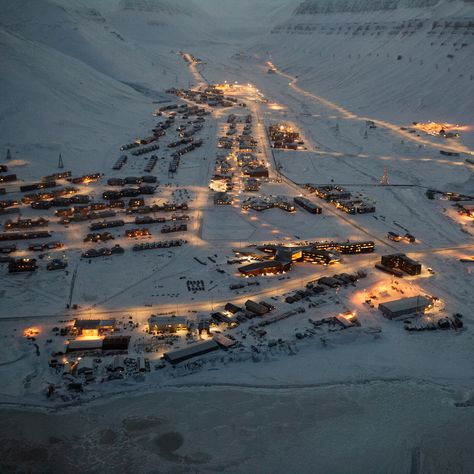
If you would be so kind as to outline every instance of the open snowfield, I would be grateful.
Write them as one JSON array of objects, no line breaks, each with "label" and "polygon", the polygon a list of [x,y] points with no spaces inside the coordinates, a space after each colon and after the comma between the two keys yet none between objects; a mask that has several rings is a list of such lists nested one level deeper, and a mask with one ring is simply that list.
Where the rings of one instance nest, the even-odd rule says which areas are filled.
[{"label": "open snowfield", "polygon": [[11,410],[2,412],[1,440],[6,452],[0,462],[3,469],[10,471],[42,472],[39,466],[50,465],[50,472],[90,471],[90,465],[110,473],[115,469],[137,472],[316,472],[353,473],[463,472],[473,461],[470,445],[470,426],[473,422],[472,408],[456,407],[460,395],[431,384],[393,381],[385,383],[369,382],[352,385],[331,385],[326,387],[297,389],[270,389],[196,388],[191,385],[181,390],[160,389],[160,394],[148,394],[134,398],[132,403],[125,400],[111,400],[104,404],[55,414]]},{"label": "open snowfield", "polygon": [[[65,246],[37,253],[28,249],[29,241],[18,241],[14,257],[37,257],[39,269],[30,273],[8,273],[8,263],[0,263],[0,472],[197,472],[472,473],[474,373],[474,220],[459,213],[446,192],[474,195],[474,147],[474,7],[470,1],[399,0],[382,5],[375,1],[264,0],[260,2],[221,0],[0,0],[0,160],[19,180],[0,184],[6,190],[0,199],[22,200],[19,188],[58,171],[58,154],[73,177],[100,172],[99,181],[74,185],[95,202],[103,202],[102,192],[120,189],[107,184],[108,179],[148,175],[157,177],[155,193],[143,196],[147,205],[188,202],[189,210],[151,214],[168,221],[146,224],[151,236],[127,238],[124,230],[141,227],[125,209],[113,209],[125,225],[108,229],[115,239],[99,244],[84,241],[91,221],[62,224],[54,212],[17,204],[20,214],[0,214],[2,232],[7,219],[47,217],[52,238]],[[225,93],[238,99],[230,108],[203,106],[209,112],[195,136],[203,145],[181,156],[177,173],[168,172],[179,128],[190,125],[180,113],[159,142],[156,166],[146,173],[151,153],[135,156],[119,147],[147,135],[173,113],[152,116],[161,106],[191,103],[165,91],[171,88],[193,89],[226,82]],[[131,336],[128,358],[147,358],[151,370],[139,373],[127,367],[122,378],[109,375],[115,356],[84,353],[82,358],[94,365],[93,380],[49,366],[52,358],[78,365],[80,356],[62,354],[68,337],[57,332],[77,318],[117,318],[119,334]],[[341,262],[327,266],[297,262],[285,273],[245,279],[237,269],[255,259],[237,254],[269,242],[289,244],[303,241],[374,241],[374,253],[341,256]],[[242,307],[248,299],[270,303],[276,308],[268,315],[246,320],[232,328],[221,322],[209,335],[181,331],[169,338],[151,337],[146,324],[151,314],[185,316],[194,326],[230,302]],[[268,166],[269,180],[262,180],[259,192],[245,191],[235,155],[217,145],[227,133],[230,113],[239,116],[239,134],[246,115],[252,116],[252,134],[258,144],[254,155]],[[434,295],[434,307],[421,319],[426,323],[461,312],[463,330],[405,331],[403,322],[385,319],[377,304],[414,295]],[[306,185],[338,185],[377,208],[375,213],[349,215],[307,191]],[[216,331],[233,337],[237,346],[171,366],[162,354],[211,337]],[[299,207],[292,213],[276,208],[260,211],[241,209],[245,199],[258,196],[305,196],[322,208],[322,214],[311,214]],[[323,275],[366,273],[366,278],[289,303],[285,299]],[[397,278],[373,268],[382,255],[404,252],[422,264],[422,274]],[[232,205],[214,205],[210,183],[220,156],[233,166]],[[289,124],[300,133],[305,145],[296,150],[272,149],[266,129],[279,121]],[[412,121],[456,124],[461,136],[449,139],[414,130]],[[323,321],[344,311],[355,311],[360,325],[339,331]],[[124,254],[84,259],[84,251],[117,244],[124,248]],[[133,245],[182,238],[183,245],[136,252]],[[175,218],[186,219],[187,231],[161,233]],[[415,243],[388,241],[387,232],[414,234]],[[54,257],[68,261],[66,270],[46,271],[46,266]],[[124,152],[129,158],[120,171],[112,168]],[[440,192],[428,200],[426,190]],[[385,172],[389,185],[379,185]],[[8,148],[13,159],[3,159]]]}]

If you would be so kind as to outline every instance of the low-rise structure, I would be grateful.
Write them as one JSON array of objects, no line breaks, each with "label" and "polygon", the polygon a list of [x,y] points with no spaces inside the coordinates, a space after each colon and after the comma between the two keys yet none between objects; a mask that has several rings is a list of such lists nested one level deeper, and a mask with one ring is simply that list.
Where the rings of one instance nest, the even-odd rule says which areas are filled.
[{"label": "low-rise structure", "polygon": [[36,259],[24,258],[19,258],[15,259],[13,258],[9,260],[9,272],[11,273],[30,272],[34,272],[38,268],[36,264]]},{"label": "low-rise structure", "polygon": [[164,358],[169,362],[174,365],[184,361],[219,349],[219,345],[214,339],[210,339],[184,348],[169,352],[164,354]]},{"label": "low-rise structure", "polygon": [[266,306],[264,305],[251,300],[247,300],[245,303],[245,308],[249,311],[261,316],[269,312],[271,310]]},{"label": "low-rise structure", "polygon": [[232,196],[224,192],[216,192],[214,195],[214,204],[217,205],[232,205],[233,201]]},{"label": "low-rise structure", "polygon": [[187,318],[180,316],[158,316],[152,315],[148,320],[149,332],[175,332],[183,329],[187,329],[188,323]]},{"label": "low-rise structure", "polygon": [[308,199],[304,197],[298,196],[293,198],[295,203],[309,212],[313,214],[321,214],[322,212],[322,208],[318,206]]},{"label": "low-rise structure", "polygon": [[98,336],[110,332],[114,332],[116,325],[116,321],[113,317],[109,319],[76,319],[74,323],[73,330],[74,333],[79,336]]},{"label": "low-rise structure", "polygon": [[284,262],[276,260],[270,260],[266,261],[252,263],[239,268],[238,271],[245,276],[251,276],[266,275],[277,274],[285,272],[291,269],[291,261]]},{"label": "low-rise structure", "polygon": [[379,309],[385,317],[392,319],[411,314],[423,312],[431,306],[433,302],[432,299],[421,295],[412,297],[394,300],[379,304]]},{"label": "low-rise structure", "polygon": [[410,275],[420,275],[422,267],[420,263],[412,259],[401,253],[386,255],[381,257],[381,264],[389,268],[395,269],[399,269]]}]

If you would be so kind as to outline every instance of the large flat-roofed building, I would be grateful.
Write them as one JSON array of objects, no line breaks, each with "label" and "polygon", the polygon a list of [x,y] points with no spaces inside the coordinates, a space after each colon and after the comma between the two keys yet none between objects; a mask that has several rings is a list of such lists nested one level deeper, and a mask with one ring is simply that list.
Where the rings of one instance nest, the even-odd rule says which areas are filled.
[{"label": "large flat-roofed building", "polygon": [[217,342],[213,340],[209,340],[191,345],[187,347],[170,352],[164,354],[164,358],[172,364],[177,364],[183,361],[211,352],[219,349],[219,346]]},{"label": "large flat-roofed building", "polygon": [[103,333],[108,332],[113,332],[115,328],[116,320],[112,318],[110,319],[76,319],[73,328],[77,335],[84,336],[97,336]]},{"label": "large flat-roofed building", "polygon": [[103,337],[97,337],[95,338],[89,338],[81,339],[81,338],[73,340],[66,342],[66,352],[81,351],[85,351],[102,350],[103,344]]},{"label": "large flat-roofed building", "polygon": [[379,309],[387,318],[392,319],[405,315],[423,312],[432,305],[432,299],[424,296],[419,295],[413,297],[394,300],[379,304]]},{"label": "large flat-roofed building", "polygon": [[175,332],[181,329],[187,329],[187,324],[188,322],[186,318],[182,316],[151,316],[148,320],[149,327],[149,331],[152,332],[156,331],[159,332]]}]

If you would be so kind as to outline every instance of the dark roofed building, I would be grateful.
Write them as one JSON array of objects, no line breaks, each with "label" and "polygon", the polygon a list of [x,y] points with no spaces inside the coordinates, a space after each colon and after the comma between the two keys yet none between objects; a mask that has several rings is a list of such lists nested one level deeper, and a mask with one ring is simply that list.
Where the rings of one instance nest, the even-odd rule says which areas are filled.
[{"label": "dark roofed building", "polygon": [[107,336],[103,339],[102,350],[105,351],[127,351],[130,343],[131,336]]},{"label": "dark roofed building", "polygon": [[230,302],[226,304],[224,309],[227,311],[232,312],[230,313],[234,314],[238,312],[241,311],[241,308],[237,306]]},{"label": "dark roofed building", "polygon": [[269,274],[281,273],[289,270],[291,266],[291,261],[286,261],[284,262],[276,260],[272,260],[266,261],[252,263],[239,268],[239,272],[247,276],[253,276]]},{"label": "dark roofed building", "polygon": [[181,362],[219,349],[219,346],[216,341],[212,340],[206,340],[206,341],[191,345],[187,347],[170,352],[164,354],[164,358],[173,365]]},{"label": "dark roofed building", "polygon": [[432,299],[419,295],[412,297],[399,299],[379,304],[379,310],[387,317],[391,319],[406,315],[422,312],[432,305]]}]

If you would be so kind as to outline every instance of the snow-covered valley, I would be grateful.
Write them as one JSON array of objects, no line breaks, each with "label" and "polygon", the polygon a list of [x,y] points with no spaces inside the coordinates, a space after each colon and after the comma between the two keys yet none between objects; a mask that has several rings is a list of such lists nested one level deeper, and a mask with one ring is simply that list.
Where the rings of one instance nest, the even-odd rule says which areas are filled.
[{"label": "snow-covered valley", "polygon": [[[1,472],[216,472],[471,472],[474,460],[468,444],[473,431],[474,359],[472,328],[474,301],[474,83],[474,3],[467,1],[405,0],[262,0],[258,2],[217,0],[0,0],[0,153],[1,223],[0,352]],[[378,305],[408,297],[429,298],[430,306],[401,318],[388,316]],[[386,255],[407,254],[421,269],[413,274],[375,269]],[[338,243],[337,263],[315,264],[303,253],[311,246]],[[270,244],[292,255],[284,270],[248,278],[247,267],[280,263]],[[276,124],[299,135],[294,147],[274,140],[270,128]],[[12,230],[49,232],[47,239],[12,240]],[[173,323],[182,317],[187,327],[152,329],[151,315]],[[36,259],[34,271],[13,271],[12,259]],[[287,209],[296,197],[308,198],[322,213],[312,214],[299,205]],[[180,361],[176,358],[202,344],[217,350]],[[373,245],[367,253],[342,251],[348,243]],[[127,350],[104,350],[103,341],[122,343],[127,340]],[[56,184],[28,192],[20,188],[50,181],[54,173]],[[110,242],[89,236],[101,222]],[[326,190],[351,196],[340,201],[320,197]],[[252,313],[248,300],[263,303],[265,314]],[[46,228],[28,227],[38,219],[47,219]],[[368,212],[350,211],[348,205],[363,206]],[[66,267],[48,272],[56,260]],[[69,194],[41,195],[72,188]],[[121,248],[96,257],[98,250]],[[114,326],[103,331],[100,321]]]}]

